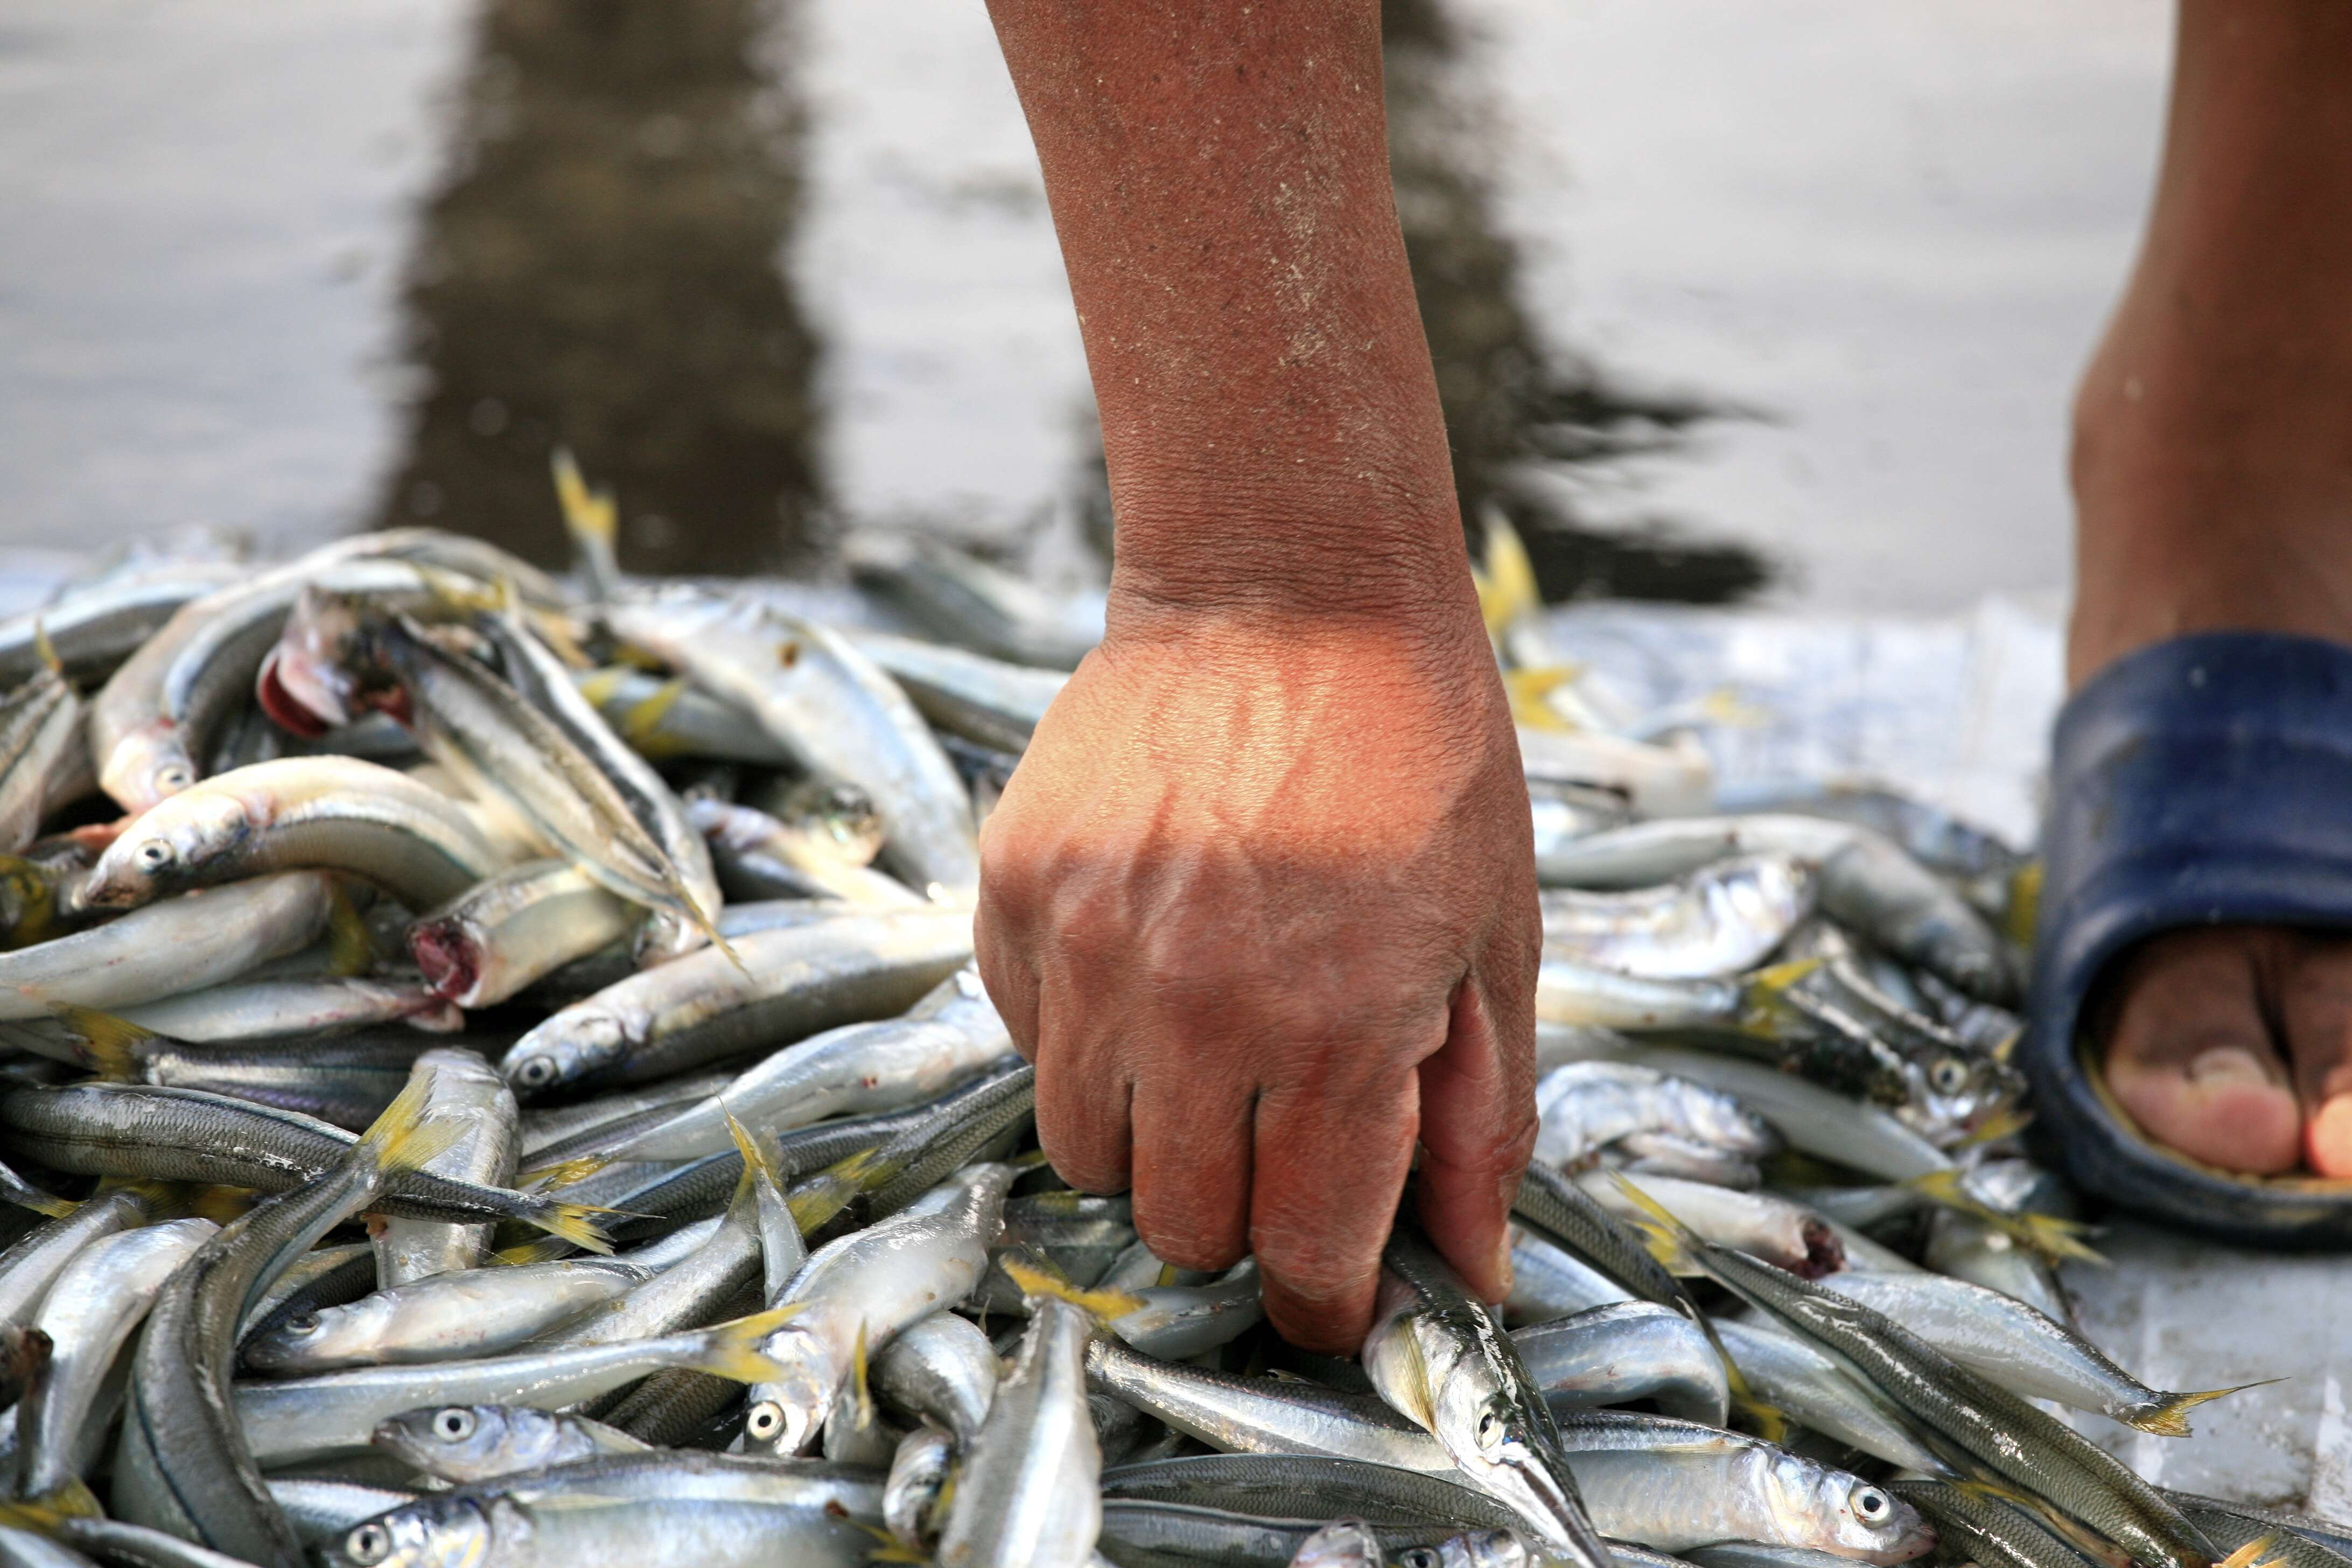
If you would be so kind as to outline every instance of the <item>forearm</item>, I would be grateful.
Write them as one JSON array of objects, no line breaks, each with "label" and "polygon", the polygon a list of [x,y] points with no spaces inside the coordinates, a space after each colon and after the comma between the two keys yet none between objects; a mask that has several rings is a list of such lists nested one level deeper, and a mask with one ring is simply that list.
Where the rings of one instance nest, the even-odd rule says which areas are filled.
[{"label": "forearm", "polygon": [[1386,159],[1377,0],[1302,4],[1085,0],[990,0],[997,30],[1037,146],[1089,358],[1120,535],[1113,588],[1114,628],[1205,612],[1376,616],[1406,624],[1456,625],[1472,606],[1442,418],[1393,205]]}]

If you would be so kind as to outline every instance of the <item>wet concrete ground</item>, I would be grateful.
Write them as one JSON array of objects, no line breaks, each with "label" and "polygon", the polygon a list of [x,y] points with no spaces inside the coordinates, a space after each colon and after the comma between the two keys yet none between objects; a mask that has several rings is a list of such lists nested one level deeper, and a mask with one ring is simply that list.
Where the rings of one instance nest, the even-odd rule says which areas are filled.
[{"label": "wet concrete ground", "polygon": [[[648,569],[803,566],[835,523],[882,516],[989,538],[1087,495],[1092,447],[1082,361],[1025,133],[978,0],[905,0],[887,13],[835,0],[421,0],[260,11],[212,0],[0,0],[0,544],[88,544],[169,523],[212,521],[294,539],[388,518],[427,516],[553,551],[542,464],[558,438],[622,492],[626,555]],[[2164,29],[2156,0],[2101,0],[2052,17],[2021,1],[1936,0],[1893,14],[1855,0],[1634,5],[1615,0],[1388,0],[1399,190],[1470,511],[1494,502],[1538,536],[1550,588],[1723,598],[1758,584],[1782,602],[1923,609],[2063,584],[2057,410],[2128,249],[2152,150]],[[1727,405],[1771,417],[1689,423]]]}]

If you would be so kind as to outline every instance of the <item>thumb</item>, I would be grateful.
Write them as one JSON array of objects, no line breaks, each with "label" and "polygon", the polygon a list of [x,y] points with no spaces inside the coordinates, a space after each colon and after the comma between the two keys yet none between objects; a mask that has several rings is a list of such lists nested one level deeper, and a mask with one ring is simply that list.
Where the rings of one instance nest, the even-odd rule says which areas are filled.
[{"label": "thumb", "polygon": [[1418,1192],[1419,1212],[1429,1236],[1472,1289],[1486,1300],[1498,1301],[1509,1291],[1508,1219],[1510,1206],[1536,1138],[1531,997],[1502,1005],[1475,973],[1464,981],[1454,998],[1448,1037],[1443,1047],[1420,1064],[1422,1162]]}]

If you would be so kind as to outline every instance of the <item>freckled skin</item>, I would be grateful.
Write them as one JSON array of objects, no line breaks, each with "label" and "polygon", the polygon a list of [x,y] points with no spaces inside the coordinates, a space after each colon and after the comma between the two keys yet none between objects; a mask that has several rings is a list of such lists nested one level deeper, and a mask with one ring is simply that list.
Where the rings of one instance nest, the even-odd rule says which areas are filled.
[{"label": "freckled skin", "polygon": [[1087,1191],[1134,1190],[1134,1224],[1157,1255],[1182,1267],[1218,1269],[1255,1252],[1273,1323],[1296,1342],[1350,1352],[1370,1323],[1379,1258],[1417,1137],[1423,1150],[1419,1203],[1431,1233],[1475,1289],[1496,1299],[1507,1289],[1506,1212],[1533,1135],[1531,995],[1538,942],[1530,823],[1514,733],[1471,587],[1434,383],[1388,184],[1377,5],[993,0],[991,10],[1040,155],[1089,356],[1120,534],[1105,637],[1047,713],[984,832],[978,947],[987,987],[1038,1073],[1040,1137],[1061,1172]]}]

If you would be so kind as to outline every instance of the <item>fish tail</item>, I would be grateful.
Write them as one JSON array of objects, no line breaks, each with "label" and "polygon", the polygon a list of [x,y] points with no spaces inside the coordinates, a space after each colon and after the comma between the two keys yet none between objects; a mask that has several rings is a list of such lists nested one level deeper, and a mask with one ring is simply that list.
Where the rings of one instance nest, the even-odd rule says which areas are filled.
[{"label": "fish tail", "polygon": [[551,1201],[540,1203],[520,1216],[550,1236],[588,1252],[608,1256],[614,1250],[612,1243],[593,1216],[613,1212],[593,1205]]},{"label": "fish tail", "polygon": [[74,1213],[79,1206],[78,1203],[46,1193],[26,1184],[20,1183],[10,1187],[0,1198],[48,1218],[63,1218]]},{"label": "fish tail", "polygon": [[65,666],[47,630],[44,620],[37,615],[32,627],[35,651],[42,665],[49,671],[62,679],[66,674]]},{"label": "fish tail", "polygon": [[18,900],[19,910],[0,944],[11,947],[28,945],[49,936],[57,921],[55,877],[36,862],[21,856],[0,855],[0,884],[7,887]]},{"label": "fish tail", "polygon": [[464,1134],[464,1127],[454,1120],[431,1118],[428,1113],[430,1081],[421,1074],[413,1078],[355,1144],[352,1156],[371,1162],[376,1169],[386,1173],[415,1170],[451,1147]]},{"label": "fish tail", "polygon": [[545,1236],[533,1240],[502,1248],[491,1255],[489,1261],[494,1266],[515,1267],[555,1260],[570,1255],[575,1249],[572,1244],[558,1237]]},{"label": "fish tail", "polygon": [[693,1336],[701,1342],[690,1364],[693,1369],[739,1383],[754,1384],[782,1375],[783,1369],[761,1348],[764,1341],[802,1311],[805,1302],[789,1302],[784,1305],[714,1326]]},{"label": "fish tail", "polygon": [[[2032,1114],[2014,1107],[2006,1107],[1995,1111],[1968,1131],[1956,1146],[1962,1149],[1981,1147],[2013,1136],[2023,1131],[2032,1120]],[[2005,1060],[2004,1047],[1990,1053],[1998,1059]],[[2013,1044],[2016,1037],[2012,1035],[2010,1042]]]},{"label": "fish tail", "polygon": [[934,1560],[902,1542],[882,1527],[852,1518],[846,1521],[852,1527],[874,1538],[877,1544],[866,1552],[866,1560],[868,1563],[887,1564],[929,1564]]},{"label": "fish tail", "polygon": [[174,1183],[153,1178],[131,1177],[101,1179],[98,1190],[108,1194],[127,1194],[136,1198],[152,1220],[159,1220],[184,1206],[184,1189]]},{"label": "fish tail", "polygon": [[690,893],[680,885],[676,890],[692,922],[725,957],[739,973],[749,978],[750,972],[743,960],[719,930],[714,920]]},{"label": "fish tail", "polygon": [[677,676],[664,681],[650,694],[629,708],[622,716],[616,727],[622,739],[641,752],[655,737],[655,732],[662,721],[676,705],[690,684],[685,676]]},{"label": "fish tail", "polygon": [[616,664],[598,668],[575,681],[575,690],[593,706],[600,710],[615,697],[623,683],[632,672],[628,666]]},{"label": "fish tail", "polygon": [[1514,668],[1503,674],[1507,700],[1515,721],[1524,727],[1570,732],[1576,729],[1549,700],[1549,694],[1575,679],[1577,671],[1570,666]]},{"label": "fish tail", "polygon": [[2214,1568],[2254,1568],[2280,1541],[2282,1531],[2272,1531],[2252,1540],[2231,1552],[2216,1564]]},{"label": "fish tail", "polygon": [[139,1052],[142,1046],[159,1037],[155,1033],[126,1019],[91,1008],[50,1002],[49,1011],[78,1037],[73,1048],[76,1058],[104,1079],[121,1082],[136,1081],[140,1071]]},{"label": "fish tail", "polygon": [[781,1193],[787,1180],[776,1159],[772,1146],[765,1145],[737,1119],[730,1110],[724,1112],[730,1134],[743,1162],[746,1184],[762,1184]]},{"label": "fish tail", "polygon": [[1701,1241],[1692,1230],[1652,1196],[1613,1169],[1608,1173],[1626,1199],[1641,1212],[1630,1221],[1654,1259],[1672,1274],[1703,1273],[1698,1262]]},{"label": "fish tail", "polygon": [[1937,1205],[1972,1217],[2045,1258],[2104,1265],[2109,1260],[2082,1239],[2088,1228],[2079,1221],[2032,1212],[2011,1213],[1984,1203],[1968,1192],[1961,1171],[1955,1167],[1921,1173],[1900,1184]]},{"label": "fish tail", "polygon": [[2031,948],[2033,943],[2043,877],[2042,862],[2035,858],[2026,862],[2011,874],[2001,925],[2005,935],[2021,947]]},{"label": "fish tail", "polygon": [[1540,609],[1540,598],[1532,563],[1522,541],[1499,509],[1489,507],[1484,514],[1483,569],[1474,573],[1483,617],[1490,634],[1496,637],[1519,618]]},{"label": "fish tail", "polygon": [[582,1156],[560,1161],[518,1173],[513,1183],[517,1188],[544,1194],[576,1184],[599,1172],[611,1163],[611,1156],[600,1155]]},{"label": "fish tail", "polygon": [[1779,1444],[1786,1442],[1790,1423],[1786,1414],[1756,1393],[1709,1319],[1703,1311],[1693,1309],[1696,1321],[1714,1347],[1724,1368],[1731,1406],[1756,1429],[1757,1435],[1769,1442]]},{"label": "fish tail", "polygon": [[592,490],[569,448],[558,446],[551,459],[551,475],[567,532],[581,545],[613,550],[617,537],[617,509],[610,490]]},{"label": "fish tail", "polygon": [[1138,1297],[1118,1290],[1089,1290],[1077,1288],[1048,1262],[1008,1254],[1002,1262],[1007,1277],[1029,1298],[1056,1298],[1082,1310],[1103,1323],[1141,1309],[1146,1303]]},{"label": "fish tail", "polygon": [[[47,1515],[49,1529],[66,1518],[103,1519],[106,1512],[91,1489],[79,1477],[68,1479],[37,1498],[25,1500],[17,1506]],[[40,1530],[42,1525],[31,1523],[30,1528]]]},{"label": "fish tail", "polygon": [[2126,1424],[2142,1432],[2167,1437],[2186,1437],[2191,1435],[2187,1412],[2200,1405],[2242,1391],[2279,1382],[2284,1379],[2264,1379],[2244,1384],[2203,1391],[2169,1394],[2158,1401],[2119,1416]]},{"label": "fish tail", "polygon": [[1763,1038],[1777,1038],[1790,1009],[1786,994],[1822,965],[1822,958],[1805,958],[1771,965],[1748,975],[1742,988],[1742,1009],[1736,1026],[1746,1033]]},{"label": "fish tail", "polygon": [[328,930],[330,973],[341,978],[364,973],[373,963],[373,945],[364,920],[341,879],[331,879]]}]

